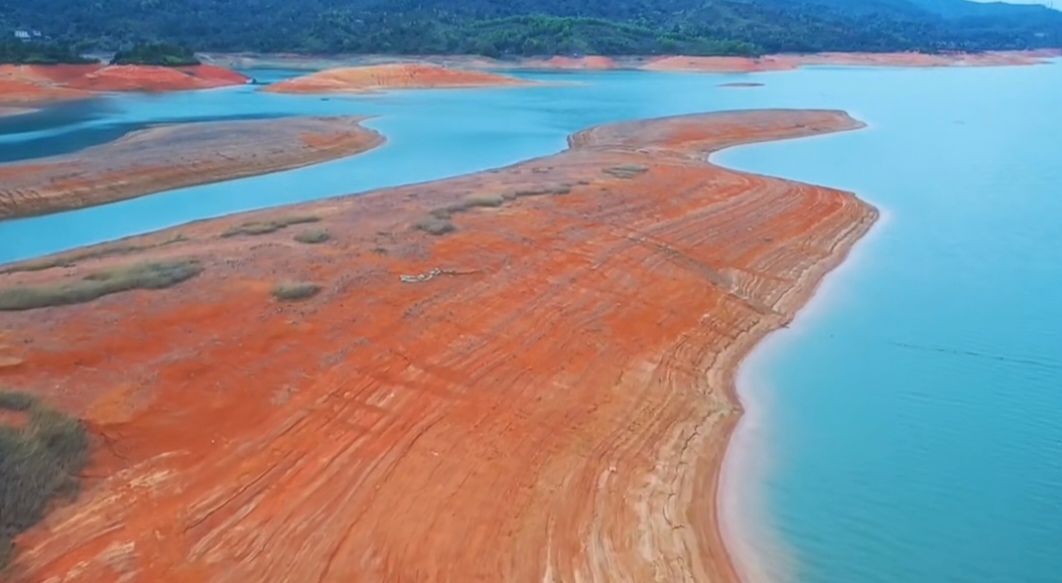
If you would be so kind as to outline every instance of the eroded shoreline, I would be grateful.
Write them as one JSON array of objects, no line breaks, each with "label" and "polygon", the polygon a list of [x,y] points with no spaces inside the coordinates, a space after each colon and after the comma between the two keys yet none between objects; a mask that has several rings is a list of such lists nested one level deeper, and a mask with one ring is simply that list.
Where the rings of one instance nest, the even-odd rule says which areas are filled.
[{"label": "eroded shoreline", "polygon": [[292,117],[279,119],[206,122],[161,126],[135,131],[115,141],[68,154],[0,165],[0,220],[62,211],[108,203],[172,189],[291,169],[360,153],[379,146],[384,140],[380,134],[360,125],[361,117]]},{"label": "eroded shoreline", "polygon": [[[85,417],[107,446],[97,450],[92,472],[100,477],[75,505],[62,508],[20,541],[19,581],[41,581],[79,571],[81,580],[185,581],[386,579],[477,580],[738,581],[718,527],[716,497],[721,459],[741,409],[733,384],[737,364],[765,334],[787,323],[878,214],[849,193],[729,170],[704,162],[705,155],[728,146],[862,128],[842,112],[775,110],[697,115],[604,126],[573,135],[565,153],[459,178],[206,221],[88,249],[64,267],[0,274],[0,288],[75,280],[135,261],[194,258],[203,274],[172,289],[120,293],[85,304],[0,314],[10,331],[0,354],[21,361],[2,373],[8,385],[33,392]],[[279,224],[298,215],[332,236],[320,246],[292,241],[301,225],[222,236],[250,225]],[[316,283],[322,291],[301,303],[278,303],[269,294],[275,284],[293,280]],[[77,391],[64,389],[57,379],[77,379]]]}]

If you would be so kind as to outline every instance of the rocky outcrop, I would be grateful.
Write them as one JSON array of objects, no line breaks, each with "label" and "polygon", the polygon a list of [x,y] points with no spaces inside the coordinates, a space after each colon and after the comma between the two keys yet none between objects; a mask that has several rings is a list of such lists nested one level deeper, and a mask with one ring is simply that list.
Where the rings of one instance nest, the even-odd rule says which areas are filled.
[{"label": "rocky outcrop", "polygon": [[135,132],[111,143],[86,149],[73,154],[0,165],[0,219],[48,213],[103,204],[176,188],[284,170],[355,154],[371,149],[384,142],[381,135],[358,124],[359,118],[286,118],[280,119],[198,123],[157,127]]},{"label": "rocky outcrop", "polygon": [[[0,286],[57,284],[139,261],[196,260],[203,272],[173,289],[116,293],[86,304],[1,314],[18,367],[1,371],[4,385],[33,393],[87,420],[96,443],[88,482],[77,502],[54,510],[44,524],[21,537],[12,581],[152,582],[547,581],[737,581],[716,523],[715,485],[724,448],[741,409],[732,389],[735,366],[756,341],[790,320],[823,277],[871,225],[877,213],[849,193],[719,168],[704,162],[706,153],[729,145],[860,128],[844,113],[828,111],[764,111],[689,116],[605,126],[574,135],[565,153],[475,175],[203,222],[66,255],[61,268],[9,269]],[[320,286],[310,299],[281,303],[270,293],[283,281]],[[291,232],[311,216],[332,238],[321,245],[300,244]],[[249,225],[293,225],[283,229],[247,229]]]}]

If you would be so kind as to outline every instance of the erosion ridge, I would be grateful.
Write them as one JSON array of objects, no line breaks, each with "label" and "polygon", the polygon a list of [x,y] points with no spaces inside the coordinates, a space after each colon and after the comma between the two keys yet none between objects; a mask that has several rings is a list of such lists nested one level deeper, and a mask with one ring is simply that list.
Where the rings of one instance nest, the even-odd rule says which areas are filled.
[{"label": "erosion ridge", "polygon": [[295,117],[281,119],[205,122],[154,127],[134,132],[113,142],[70,154],[0,165],[0,219],[55,212],[107,203],[171,189],[289,169],[363,152],[382,144],[381,134],[358,125],[361,117]]},{"label": "erosion ridge", "polygon": [[[736,365],[756,341],[786,323],[877,217],[876,210],[845,192],[724,169],[704,162],[708,152],[738,144],[855,129],[863,125],[837,111],[768,110],[697,115],[609,125],[574,134],[567,152],[465,177],[207,221],[70,254],[61,269],[5,270],[0,288],[73,280],[134,261],[194,259],[203,271],[172,289],[117,293],[83,305],[2,313],[7,333],[2,354],[22,364],[0,372],[5,385],[32,392],[88,421],[96,444],[84,494],[21,538],[13,581],[325,581],[737,581],[717,526],[715,492],[722,454],[741,409],[732,387]],[[280,303],[270,293],[282,282],[308,282],[321,287],[309,300]],[[299,244],[297,216],[332,234],[326,244]],[[221,237],[247,223],[292,225],[258,235]],[[416,227],[427,216],[450,221],[455,230],[437,237]]]}]

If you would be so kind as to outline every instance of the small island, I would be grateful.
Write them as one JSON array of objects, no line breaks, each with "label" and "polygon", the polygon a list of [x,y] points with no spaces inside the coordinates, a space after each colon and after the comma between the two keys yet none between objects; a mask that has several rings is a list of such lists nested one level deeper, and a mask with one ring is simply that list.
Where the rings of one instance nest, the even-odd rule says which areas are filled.
[{"label": "small island", "polygon": [[530,85],[528,81],[486,72],[465,70],[423,63],[395,63],[380,65],[331,69],[276,83],[266,88],[266,92],[287,93],[360,93],[399,89],[493,87]]}]

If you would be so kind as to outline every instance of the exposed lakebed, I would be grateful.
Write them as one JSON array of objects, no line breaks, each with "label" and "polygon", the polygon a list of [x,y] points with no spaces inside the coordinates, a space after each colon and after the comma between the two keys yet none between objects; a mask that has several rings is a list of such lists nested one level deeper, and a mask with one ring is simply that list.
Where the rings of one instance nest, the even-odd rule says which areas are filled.
[{"label": "exposed lakebed", "polygon": [[[796,142],[755,146],[720,154],[716,161],[738,168],[849,189],[886,210],[887,217],[792,331],[780,333],[752,361],[743,392],[761,431],[750,430],[756,449],[734,454],[764,462],[752,499],[733,497],[761,525],[750,528],[752,559],[780,578],[820,583],[936,581],[1053,583],[1062,566],[1053,541],[1062,540],[1062,427],[1056,416],[1062,405],[1062,363],[1057,350],[1062,318],[1056,287],[1062,279],[1062,237],[1058,234],[1061,120],[1054,105],[1062,85],[1056,66],[1022,68],[919,70],[816,69],[752,75],[701,75],[616,72],[590,74],[524,74],[531,78],[578,81],[583,85],[452,92],[418,91],[351,98],[267,95],[249,87],[164,95],[105,97],[106,114],[26,127],[0,137],[3,149],[34,139],[40,154],[60,152],[69,137],[136,124],[231,116],[378,115],[365,124],[386,134],[389,144],[361,156],[280,173],[184,189],[90,209],[0,223],[0,263],[244,210],[291,203],[482,170],[562,150],[569,133],[604,122],[712,110],[775,107],[844,109],[872,125],[868,130]],[[757,91],[738,92],[716,87],[735,80],[763,82]],[[768,532],[778,547],[762,546]],[[792,560],[774,562],[778,551]]]}]

